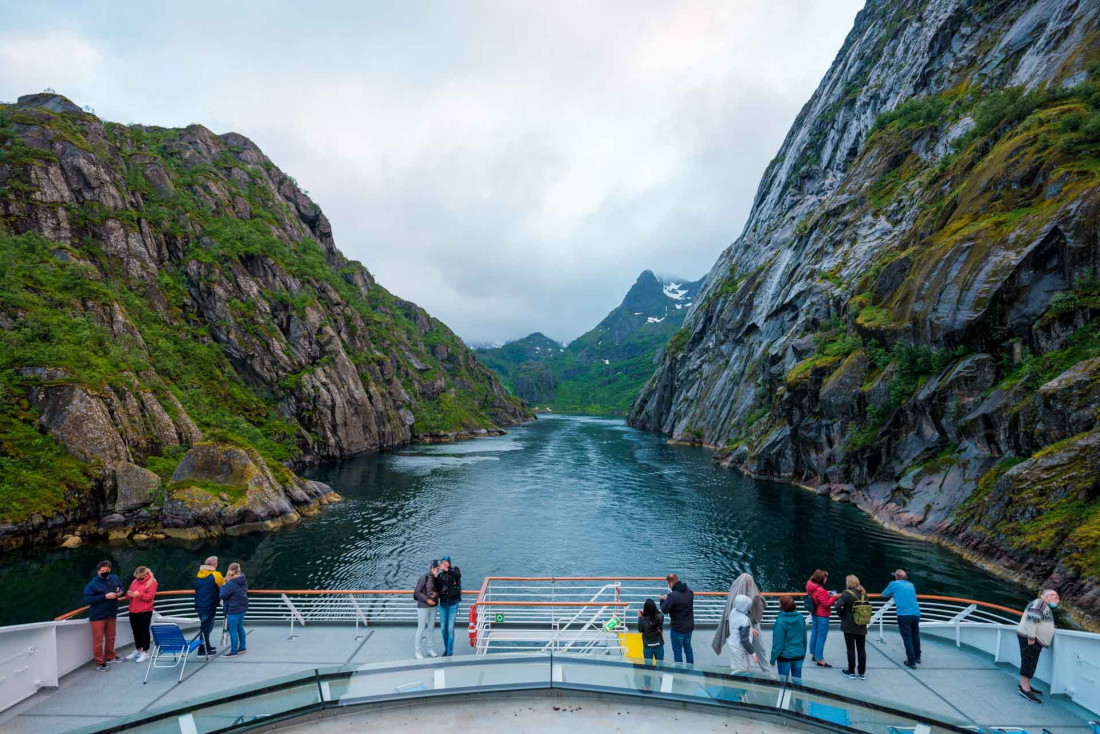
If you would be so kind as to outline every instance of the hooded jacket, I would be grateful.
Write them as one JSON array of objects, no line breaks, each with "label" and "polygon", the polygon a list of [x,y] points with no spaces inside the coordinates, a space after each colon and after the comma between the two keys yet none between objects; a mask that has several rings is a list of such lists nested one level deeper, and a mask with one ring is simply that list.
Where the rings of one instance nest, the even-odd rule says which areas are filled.
[{"label": "hooded jacket", "polygon": [[225,607],[225,614],[241,614],[246,612],[248,608],[247,580],[245,576],[241,574],[225,581],[219,590],[219,595]]},{"label": "hooded jacket", "polygon": [[97,574],[86,586],[84,590],[84,601],[89,607],[89,620],[98,621],[117,617],[118,599],[106,599],[106,593],[122,593],[118,576],[111,573],[105,580]]},{"label": "hooded jacket", "polygon": [[773,627],[770,662],[802,660],[806,657],[807,651],[806,618],[798,612],[781,611],[777,617]]},{"label": "hooded jacket", "polygon": [[133,579],[127,592],[129,603],[128,609],[130,613],[139,613],[152,612],[154,608],[155,596],[159,585],[151,573],[148,580]]},{"label": "hooded jacket", "polygon": [[194,607],[198,613],[210,613],[216,611],[220,603],[219,589],[225,582],[222,574],[210,566],[201,565],[196,577],[195,584]]},{"label": "hooded jacket", "polygon": [[734,673],[751,672],[757,667],[752,658],[755,653],[752,622],[750,615],[752,601],[750,597],[743,595],[739,595],[734,598],[733,610],[728,619],[728,635],[727,646],[731,655],[731,667]]},{"label": "hooded jacket", "polygon": [[822,586],[812,581],[808,581],[806,585],[806,590],[813,600],[815,605],[815,615],[819,617],[829,617],[831,613],[831,608],[836,602],[840,595],[831,594]]},{"label": "hooded jacket", "polygon": [[663,627],[664,615],[657,611],[655,623],[651,623],[644,615],[639,615],[638,620],[638,629],[642,636],[643,647],[658,647],[663,646],[664,642],[663,633]]},{"label": "hooded jacket", "polygon": [[838,616],[840,619],[842,632],[849,634],[863,635],[867,634],[868,625],[860,625],[855,622],[853,613],[856,602],[861,600],[866,601],[865,593],[861,595],[857,589],[847,589],[839,595],[835,604]]},{"label": "hooded jacket", "polygon": [[1055,631],[1055,626],[1052,608],[1041,597],[1030,602],[1025,610],[1017,629],[1017,634],[1022,637],[1035,639],[1040,646],[1049,647],[1053,642]]},{"label": "hooded jacket", "polygon": [[664,600],[660,602],[660,610],[671,617],[671,630],[683,634],[689,633],[694,630],[693,591],[689,589],[683,581],[678,581],[672,588]]}]

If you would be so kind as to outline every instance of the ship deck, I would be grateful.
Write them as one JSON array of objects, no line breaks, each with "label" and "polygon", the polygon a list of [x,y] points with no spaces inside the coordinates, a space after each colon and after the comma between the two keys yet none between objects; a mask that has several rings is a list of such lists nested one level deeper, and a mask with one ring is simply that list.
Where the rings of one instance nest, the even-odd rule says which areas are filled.
[{"label": "ship deck", "polygon": [[[58,688],[44,689],[0,715],[0,730],[13,733],[44,734],[104,723],[114,718],[171,706],[192,699],[294,673],[319,668],[403,660],[411,658],[413,627],[399,624],[375,625],[356,631],[346,625],[311,624],[296,630],[297,636],[289,640],[287,626],[256,623],[248,627],[248,654],[232,659],[219,657],[188,665],[182,682],[177,683],[178,670],[153,670],[146,686],[142,682],[147,666],[128,662],[113,665],[109,672],[98,672],[90,662],[61,678]],[[1012,666],[996,664],[991,656],[927,635],[923,637],[923,664],[915,671],[904,668],[901,639],[895,630],[886,629],[882,643],[874,633],[868,636],[868,668],[866,681],[850,681],[839,673],[845,655],[842,635],[834,627],[827,641],[826,658],[837,667],[827,670],[809,664],[803,673],[806,685],[842,691],[853,697],[892,702],[899,707],[922,712],[929,716],[988,728],[1020,727],[1036,734],[1043,726],[1056,734],[1091,734],[1087,721],[1094,716],[1062,696],[1050,696],[1042,706],[1030,703],[1017,694],[1017,674]],[[514,702],[494,705],[502,714],[494,718],[503,727],[521,723],[521,712],[533,722],[551,720],[559,711],[539,704],[521,706]],[[726,664],[709,647],[714,627],[697,629],[693,643],[696,665],[720,667]],[[630,712],[632,729],[652,717],[667,717],[664,709],[627,702],[618,709]],[[314,723],[332,731],[348,727],[351,720],[367,721],[360,715]],[[465,628],[456,629],[456,655],[472,655]],[[586,717],[607,717],[609,703],[588,706]],[[569,727],[578,724],[585,706],[569,705],[578,718],[570,720]],[[742,720],[739,715],[727,715],[726,723]],[[671,648],[666,644],[666,663],[671,659]],[[754,730],[769,731],[762,721]]]}]

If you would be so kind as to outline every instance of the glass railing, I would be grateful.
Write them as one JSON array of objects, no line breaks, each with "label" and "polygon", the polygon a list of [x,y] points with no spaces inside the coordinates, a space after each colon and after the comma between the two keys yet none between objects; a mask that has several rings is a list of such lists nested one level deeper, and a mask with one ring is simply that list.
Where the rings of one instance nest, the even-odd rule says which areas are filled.
[{"label": "glass railing", "polygon": [[88,733],[122,731],[173,734],[205,734],[240,731],[311,713],[347,709],[379,702],[473,693],[556,689],[653,700],[666,700],[725,708],[732,713],[755,714],[820,726],[822,730],[885,733],[900,730],[927,732],[973,732],[978,729],[963,722],[932,719],[920,713],[899,709],[884,701],[855,699],[841,691],[749,676],[739,676],[720,669],[667,663],[648,666],[630,660],[584,655],[499,654],[495,655],[317,669],[195,699],[164,709],[149,711],[76,731]]}]

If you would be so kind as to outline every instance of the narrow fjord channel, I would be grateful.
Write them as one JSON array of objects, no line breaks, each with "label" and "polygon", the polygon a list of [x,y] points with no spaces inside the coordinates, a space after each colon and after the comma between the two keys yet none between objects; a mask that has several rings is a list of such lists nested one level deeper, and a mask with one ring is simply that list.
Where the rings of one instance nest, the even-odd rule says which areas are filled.
[{"label": "narrow fjord channel", "polygon": [[861,511],[792,486],[759,481],[713,466],[705,449],[668,445],[663,437],[631,430],[619,419],[554,415],[509,431],[508,435],[449,444],[411,446],[397,453],[363,457],[310,470],[307,475],[331,484],[345,499],[290,529],[194,544],[91,545],[71,550],[44,550],[10,553],[0,564],[0,586],[6,590],[0,625],[43,620],[81,605],[81,590],[101,557],[111,559],[128,575],[137,564],[152,567],[163,589],[191,588],[197,563],[210,553],[241,562],[253,588],[409,588],[430,560],[449,553],[461,567],[470,590],[486,575],[662,575],[674,569],[697,590],[724,590],[741,571],[751,571],[765,590],[799,590],[815,567],[830,569],[833,587],[848,573],[858,574],[870,591],[880,591],[894,568],[906,567],[921,592],[970,597],[1020,608],[1030,597],[1027,592],[937,545],[884,529]]}]

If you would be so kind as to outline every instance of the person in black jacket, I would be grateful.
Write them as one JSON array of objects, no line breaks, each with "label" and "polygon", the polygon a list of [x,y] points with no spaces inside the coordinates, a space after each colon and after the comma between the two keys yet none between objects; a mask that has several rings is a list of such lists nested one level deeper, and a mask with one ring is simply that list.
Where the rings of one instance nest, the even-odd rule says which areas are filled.
[{"label": "person in black jacket", "polygon": [[242,571],[239,563],[234,562],[229,565],[224,584],[220,588],[219,594],[224,607],[224,612],[231,643],[231,650],[225,657],[233,657],[246,652],[246,633],[244,625],[244,617],[248,607],[248,588],[246,578]]},{"label": "person in black jacket", "polygon": [[668,595],[660,597],[660,609],[671,618],[670,638],[675,662],[686,662],[693,665],[694,659],[691,639],[694,628],[693,591],[674,573],[670,573],[666,578],[670,591]]},{"label": "person in black jacket", "polygon": [[[643,658],[647,666],[651,664],[655,666],[657,661],[663,660],[664,652],[664,644],[663,631],[664,615],[658,611],[657,606],[652,598],[646,598],[643,607],[638,613],[638,629],[642,637],[642,644]],[[648,693],[652,691],[652,677],[647,674],[641,677],[640,688],[642,692]]]},{"label": "person in black jacket", "polygon": [[84,602],[89,606],[89,617],[93,641],[93,655],[98,671],[104,672],[109,670],[108,663],[122,662],[115,652],[116,622],[119,598],[124,598],[124,593],[117,575],[111,572],[112,566],[109,561],[103,560],[97,566],[97,574],[84,588]]},{"label": "person in black jacket", "polygon": [[449,556],[443,556],[440,561],[440,570],[435,580],[435,585],[438,598],[440,626],[444,644],[443,656],[452,656],[453,652],[455,619],[461,599],[461,572],[459,568],[452,564]]},{"label": "person in black jacket", "polygon": [[856,623],[854,611],[856,606],[869,604],[864,587],[862,587],[857,577],[849,574],[846,578],[846,589],[840,596],[835,607],[840,620],[847,651],[847,668],[841,673],[851,679],[865,680],[866,664],[866,652],[865,645],[868,625]]}]

